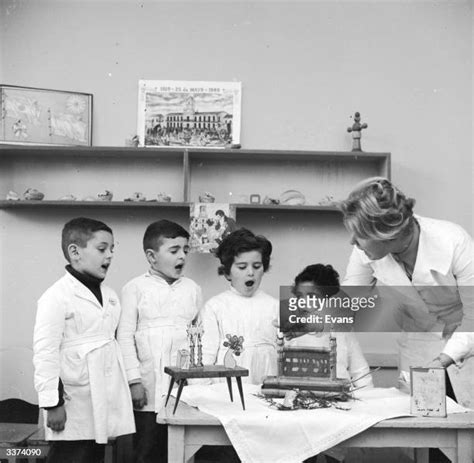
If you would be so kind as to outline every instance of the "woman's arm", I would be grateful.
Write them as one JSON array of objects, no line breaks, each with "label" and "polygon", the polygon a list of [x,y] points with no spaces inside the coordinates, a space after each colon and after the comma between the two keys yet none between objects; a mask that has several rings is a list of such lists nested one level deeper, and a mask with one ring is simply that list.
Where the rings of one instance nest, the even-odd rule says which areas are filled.
[{"label": "woman's arm", "polygon": [[376,281],[373,274],[373,271],[370,265],[364,261],[361,254],[362,252],[354,246],[347,266],[345,276],[342,282],[342,286],[372,286]]},{"label": "woman's arm", "polygon": [[472,239],[466,231],[462,230],[463,233],[461,238],[454,249],[452,270],[457,283],[459,293],[463,308],[463,318],[461,324],[453,334],[443,350],[443,354],[448,355],[455,363],[469,356],[474,355],[474,249]]}]

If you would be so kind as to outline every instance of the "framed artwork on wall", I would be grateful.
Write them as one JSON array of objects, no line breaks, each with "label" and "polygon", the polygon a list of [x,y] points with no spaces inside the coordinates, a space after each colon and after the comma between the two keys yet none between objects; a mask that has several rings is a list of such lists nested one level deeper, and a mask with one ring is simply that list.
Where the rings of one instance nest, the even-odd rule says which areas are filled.
[{"label": "framed artwork on wall", "polygon": [[75,92],[6,85],[0,85],[1,105],[0,143],[44,145],[75,145],[92,146],[92,104],[93,98],[91,94]]},{"label": "framed artwork on wall", "polygon": [[230,145],[240,144],[241,92],[241,83],[237,82],[162,81],[156,80],[139,80],[139,91],[137,132],[141,146],[150,147],[182,147],[223,148]]}]

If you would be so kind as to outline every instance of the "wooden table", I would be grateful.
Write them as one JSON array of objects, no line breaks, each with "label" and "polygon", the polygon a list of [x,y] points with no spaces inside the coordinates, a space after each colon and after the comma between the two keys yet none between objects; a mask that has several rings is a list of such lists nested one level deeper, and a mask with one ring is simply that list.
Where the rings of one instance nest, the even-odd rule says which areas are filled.
[{"label": "wooden table", "polygon": [[[429,418],[415,417],[397,418],[383,421],[340,444],[345,447],[406,447],[415,448],[416,463],[428,463],[428,448],[442,448],[448,450],[453,463],[471,463],[473,459],[471,445],[474,438],[474,412],[447,415],[447,418]],[[180,407],[177,413],[173,415],[171,410],[174,405],[172,397],[169,405],[161,410],[157,416],[157,423],[168,424],[168,461],[174,463],[180,463],[192,460],[195,453],[204,445],[232,445],[223,427],[217,419],[184,403]]]},{"label": "wooden table", "polygon": [[176,367],[165,367],[164,372],[171,376],[170,383],[166,400],[165,407],[168,403],[174,383],[177,382],[178,388],[173,414],[175,413],[179,402],[182,391],[187,379],[218,378],[226,378],[231,401],[233,402],[233,397],[231,380],[232,376],[236,378],[243,409],[245,410],[245,405],[241,378],[249,375],[249,370],[241,367],[229,368],[222,365],[208,365],[200,367],[194,367],[187,369],[183,369]]}]

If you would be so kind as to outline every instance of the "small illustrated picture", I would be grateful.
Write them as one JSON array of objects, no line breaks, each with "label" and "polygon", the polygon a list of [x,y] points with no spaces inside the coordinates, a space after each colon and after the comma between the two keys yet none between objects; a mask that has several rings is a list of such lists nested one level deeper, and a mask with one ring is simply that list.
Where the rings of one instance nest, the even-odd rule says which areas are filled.
[{"label": "small illustrated picture", "polygon": [[138,124],[137,132],[141,146],[150,147],[158,147],[162,146],[173,147],[193,147],[222,148],[229,144],[240,144],[241,97],[241,83],[234,82],[162,81],[139,80]]},{"label": "small illustrated picture", "polygon": [[226,236],[238,228],[235,219],[235,207],[225,203],[193,203],[190,207],[190,238],[189,242],[191,252],[209,253],[214,252],[219,245]]},{"label": "small illustrated picture", "polygon": [[0,85],[1,104],[0,142],[4,143],[25,144],[66,145],[77,145],[92,146],[92,94],[4,85]]}]

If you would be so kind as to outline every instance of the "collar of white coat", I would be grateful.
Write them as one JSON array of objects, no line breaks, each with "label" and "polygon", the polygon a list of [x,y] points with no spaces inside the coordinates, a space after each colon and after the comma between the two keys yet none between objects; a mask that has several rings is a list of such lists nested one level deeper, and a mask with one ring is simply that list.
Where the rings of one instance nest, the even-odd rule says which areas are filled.
[{"label": "collar of white coat", "polygon": [[146,278],[150,278],[158,282],[159,283],[164,285],[168,287],[173,287],[179,285],[182,281],[182,277],[181,277],[170,284],[163,278],[160,276],[153,273],[152,274],[150,270],[149,269],[145,275]]},{"label": "collar of white coat", "polygon": [[[451,266],[454,249],[452,243],[452,237],[447,228],[448,222],[414,215],[420,226],[420,233],[417,257],[417,265],[421,259],[423,267],[429,270],[432,270],[444,275],[448,273]],[[392,261],[396,262],[391,254],[377,261],[369,259],[362,250],[356,248],[360,254],[363,262],[378,265],[385,265]]]},{"label": "collar of white coat", "polygon": [[[101,304],[99,302],[92,292],[83,284],[72,275],[66,271],[64,278],[72,285],[75,295],[82,298],[90,301],[102,308]],[[106,303],[110,303],[114,306],[118,301],[113,298],[108,289],[105,285],[101,284],[102,295],[104,307]]]}]

